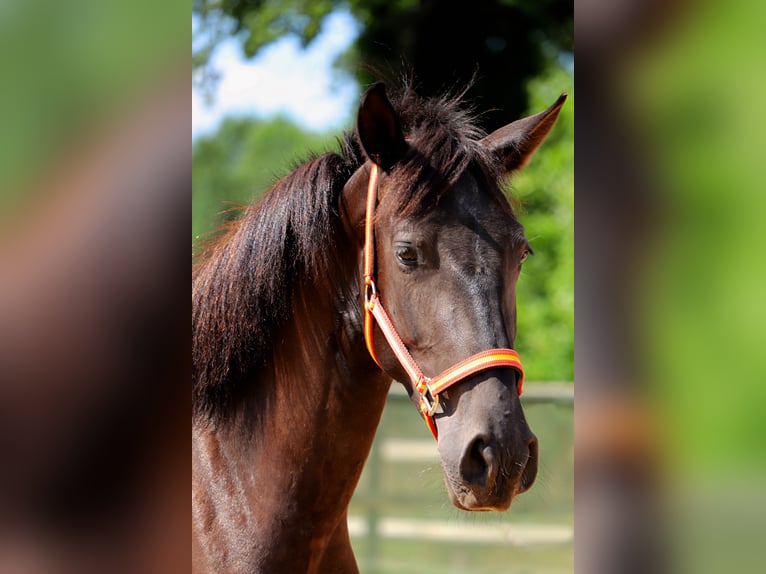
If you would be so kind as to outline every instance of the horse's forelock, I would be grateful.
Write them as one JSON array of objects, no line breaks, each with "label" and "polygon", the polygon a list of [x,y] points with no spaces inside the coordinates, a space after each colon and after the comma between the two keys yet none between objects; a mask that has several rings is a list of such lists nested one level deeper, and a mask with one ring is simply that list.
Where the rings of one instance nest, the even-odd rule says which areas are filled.
[{"label": "horse's forelock", "polygon": [[493,191],[500,192],[497,187],[501,174],[498,161],[479,141],[485,134],[477,125],[475,116],[462,100],[462,94],[428,99],[420,98],[411,91],[404,91],[396,105],[410,149],[390,173],[389,191],[381,208],[384,213],[395,213],[400,216],[411,216],[421,214],[438,202],[442,194],[469,169],[474,170]]}]

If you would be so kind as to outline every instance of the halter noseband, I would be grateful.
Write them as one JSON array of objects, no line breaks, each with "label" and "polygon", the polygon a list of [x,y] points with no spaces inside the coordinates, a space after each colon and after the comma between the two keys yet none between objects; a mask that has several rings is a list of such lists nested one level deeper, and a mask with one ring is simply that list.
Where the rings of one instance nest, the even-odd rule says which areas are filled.
[{"label": "halter noseband", "polygon": [[366,344],[370,354],[377,364],[381,366],[374,350],[373,339],[374,322],[376,322],[398,360],[410,378],[415,389],[419,395],[419,409],[434,438],[438,440],[438,433],[433,418],[439,403],[439,394],[454,384],[475,374],[492,368],[503,367],[515,369],[519,373],[518,392],[521,396],[524,377],[523,367],[518,354],[515,350],[502,348],[483,351],[475,354],[445,370],[434,378],[426,377],[410,354],[381,303],[374,279],[375,249],[373,234],[373,223],[377,192],[379,169],[373,162],[369,180],[366,210],[364,255],[364,305],[365,309],[364,330]]}]

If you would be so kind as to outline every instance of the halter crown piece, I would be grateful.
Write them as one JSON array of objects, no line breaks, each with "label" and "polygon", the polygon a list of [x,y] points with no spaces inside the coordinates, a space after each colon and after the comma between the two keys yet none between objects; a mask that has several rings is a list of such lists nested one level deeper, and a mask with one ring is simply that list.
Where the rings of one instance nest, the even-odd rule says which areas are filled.
[{"label": "halter crown piece", "polygon": [[365,309],[364,328],[365,340],[369,353],[380,367],[380,363],[374,350],[373,339],[375,321],[395,355],[410,378],[414,388],[419,395],[419,409],[434,438],[438,440],[438,434],[434,418],[439,402],[439,394],[451,386],[477,373],[493,368],[502,367],[515,369],[519,373],[518,394],[522,394],[524,375],[522,363],[516,351],[504,348],[481,351],[450,367],[433,378],[426,377],[407,349],[382,304],[374,279],[375,251],[373,232],[374,211],[376,206],[379,169],[373,162],[369,179],[366,210],[364,257],[364,305]]}]

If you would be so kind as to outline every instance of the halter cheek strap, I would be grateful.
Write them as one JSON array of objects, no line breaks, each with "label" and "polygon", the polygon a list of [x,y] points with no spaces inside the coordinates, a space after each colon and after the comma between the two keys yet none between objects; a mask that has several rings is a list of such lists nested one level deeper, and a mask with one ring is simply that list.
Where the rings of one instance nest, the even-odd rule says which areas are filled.
[{"label": "halter cheek strap", "polygon": [[393,352],[411,380],[414,389],[419,395],[419,409],[434,438],[438,440],[438,433],[433,417],[439,405],[439,394],[451,386],[473,375],[486,370],[499,367],[515,369],[519,373],[518,394],[522,394],[524,375],[523,367],[518,354],[512,349],[491,349],[477,353],[452,366],[433,378],[426,377],[407,349],[381,302],[374,279],[375,249],[373,233],[374,210],[376,205],[379,170],[377,165],[373,164],[369,180],[366,211],[364,257],[364,334],[368,351],[377,364],[381,366],[374,349],[373,335],[376,322]]}]

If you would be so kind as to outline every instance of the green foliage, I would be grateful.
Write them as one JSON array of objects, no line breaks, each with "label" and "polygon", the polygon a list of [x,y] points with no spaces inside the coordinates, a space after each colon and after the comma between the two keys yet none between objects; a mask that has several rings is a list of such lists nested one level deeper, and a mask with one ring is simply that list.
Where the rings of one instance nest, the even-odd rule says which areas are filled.
[{"label": "green foliage", "polygon": [[237,207],[246,205],[273,184],[277,179],[290,171],[292,165],[312,151],[317,152],[331,148],[334,144],[334,136],[316,134],[304,131],[286,119],[280,118],[269,121],[230,118],[225,121],[216,134],[198,141],[193,145],[193,188],[192,233],[193,239],[202,237],[219,226],[222,221],[237,216]]},{"label": "green foliage", "polygon": [[525,262],[519,283],[517,296],[518,318],[517,346],[527,368],[527,375],[530,380],[573,380],[574,330],[574,197],[573,190],[574,152],[574,106],[572,74],[560,68],[554,68],[543,78],[531,82],[529,86],[530,102],[529,114],[541,111],[550,105],[563,90],[569,94],[556,125],[546,141],[525,170],[513,177],[512,192],[522,205],[519,215],[535,253]]},{"label": "green foliage", "polygon": [[261,48],[286,35],[297,37],[305,47],[318,35],[324,17],[336,10],[349,10],[362,26],[361,34],[348,52],[340,57],[338,63],[353,71],[362,85],[377,79],[367,71],[371,67],[391,75],[414,70],[422,93],[438,93],[474,82],[468,95],[483,113],[481,120],[488,131],[506,123],[523,112],[527,107],[525,83],[542,72],[561,51],[571,52],[573,48],[573,3],[567,0],[501,0],[474,2],[468,11],[463,0],[441,0],[437,2],[419,2],[412,0],[194,0],[193,9],[198,24],[193,43],[193,62],[197,84],[203,86],[206,79],[216,77],[209,69],[208,60],[218,41],[232,34],[241,42],[245,55],[252,58]]},{"label": "green foliage", "polygon": [[192,13],[199,18],[199,27],[195,36],[196,45],[193,49],[193,64],[195,68],[204,65],[218,42],[230,35],[235,35],[241,40],[246,57],[254,57],[261,48],[287,35],[293,35],[299,38],[304,46],[308,45],[320,31],[321,19],[341,4],[336,0],[193,0]]}]

